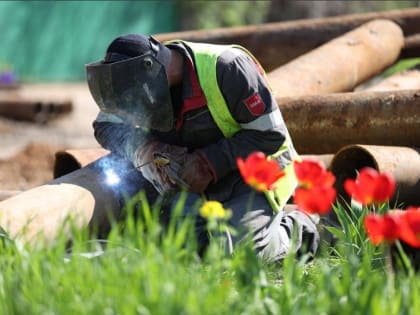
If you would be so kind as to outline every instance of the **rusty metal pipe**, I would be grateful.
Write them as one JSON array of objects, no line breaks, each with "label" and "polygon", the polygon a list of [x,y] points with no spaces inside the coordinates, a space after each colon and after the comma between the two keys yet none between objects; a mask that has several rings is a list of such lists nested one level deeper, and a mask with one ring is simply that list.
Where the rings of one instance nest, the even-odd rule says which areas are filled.
[{"label": "rusty metal pipe", "polygon": [[298,153],[305,154],[317,154],[334,153],[345,145],[359,143],[376,145],[407,146],[420,147],[420,90],[404,90],[400,91],[362,92],[343,93],[297,97],[276,98]]},{"label": "rusty metal pipe", "polygon": [[[399,25],[406,36],[412,35],[420,32],[420,7],[408,9],[345,15],[330,17],[278,22],[244,26],[220,28],[208,30],[198,30],[156,34],[156,38],[163,41],[177,39],[220,44],[238,44],[247,48],[255,55],[267,72],[271,71],[305,53],[369,21],[377,19],[390,19]],[[420,50],[412,48],[412,53]]]},{"label": "rusty metal pipe", "polygon": [[279,96],[293,96],[352,91],[356,86],[377,74],[396,61],[403,45],[404,38],[401,28],[395,23],[389,20],[375,20],[364,24],[353,30],[340,36],[274,70],[268,74],[269,81],[275,93]]},{"label": "rusty metal pipe", "polygon": [[401,53],[400,58],[400,59],[409,58],[416,58],[420,56],[420,34],[411,34],[413,35],[406,36],[404,40],[404,47]]},{"label": "rusty metal pipe", "polygon": [[404,40],[404,46],[406,49],[410,49],[415,47],[419,47],[420,45],[420,33],[416,33],[418,34],[413,34],[409,36],[406,36]]},{"label": "rusty metal pipe", "polygon": [[355,178],[358,171],[364,167],[371,167],[381,172],[388,172],[392,174],[395,179],[397,185],[397,189],[396,193],[392,199],[390,204],[399,203],[404,203],[404,206],[416,205],[420,205],[420,149],[417,148],[390,146],[361,145],[357,144],[344,147],[335,154],[331,163],[331,171],[336,175],[336,188],[338,192],[345,200],[349,201],[350,197],[345,192],[343,186],[345,179],[350,178]]},{"label": "rusty metal pipe", "polygon": [[[130,162],[114,154],[107,154],[78,169],[60,177],[56,178],[48,183],[48,185],[54,185],[66,183],[79,186],[89,191],[93,196],[95,200],[95,205],[89,225],[99,229],[100,234],[107,232],[110,226],[110,219],[121,217],[121,210],[127,200],[131,199],[135,195],[142,189],[148,190],[151,187]],[[94,158],[94,151],[91,151],[91,157]],[[148,195],[152,196],[152,191],[148,191]],[[105,152],[98,152],[100,156]],[[88,162],[87,158],[82,164]]]},{"label": "rusty metal pipe", "polygon": [[[44,185],[21,192],[7,192],[7,198],[0,202],[0,226],[11,237],[19,241],[35,245],[39,242],[47,245],[52,244],[62,230],[71,239],[70,226],[65,224],[68,217],[72,220],[73,227],[80,229],[89,228],[95,231],[101,236],[109,232],[111,220],[120,218],[124,215],[123,208],[127,202],[141,190],[145,190],[151,204],[157,196],[154,190],[131,164],[113,154],[108,154],[102,149],[82,149],[76,150],[57,151],[56,157],[55,168],[61,172],[65,173]],[[318,158],[325,161],[330,161],[331,155],[309,157]],[[55,176],[61,175],[56,171]]]},{"label": "rusty metal pipe", "polygon": [[356,91],[382,91],[405,90],[420,90],[420,70],[413,69],[411,70],[403,71],[390,76],[385,78],[370,85],[366,86],[360,86],[356,88]]},{"label": "rusty metal pipe", "polygon": [[19,190],[0,190],[0,201],[4,200],[18,194],[19,193],[23,192]]},{"label": "rusty metal pipe", "polygon": [[329,169],[331,165],[331,162],[334,156],[334,154],[304,154],[299,156],[303,159],[312,159],[320,162],[324,165],[326,169]]},{"label": "rusty metal pipe", "polygon": [[55,179],[41,186],[30,189],[0,202],[0,226],[10,237],[26,243],[35,244],[41,242],[48,245],[52,243],[63,230],[70,239],[71,235],[71,226],[81,229],[90,228],[101,236],[109,231],[111,220],[120,218],[123,213],[122,209],[127,201],[142,189],[147,191],[148,196],[152,196],[152,191],[148,191],[151,187],[135,168],[128,162],[112,154],[109,154],[87,165],[64,176]]},{"label": "rusty metal pipe", "polygon": [[40,100],[34,100],[26,98],[13,96],[0,96],[0,116],[2,116],[18,120],[29,121],[39,123],[45,123],[52,119],[64,114],[71,112],[73,108],[73,103],[69,100],[60,101]]},{"label": "rusty metal pipe", "polygon": [[86,149],[76,149],[60,150],[55,153],[55,157],[53,171],[53,178],[55,179],[61,177],[81,168],[101,158],[110,153],[108,150],[100,148],[90,148]]}]

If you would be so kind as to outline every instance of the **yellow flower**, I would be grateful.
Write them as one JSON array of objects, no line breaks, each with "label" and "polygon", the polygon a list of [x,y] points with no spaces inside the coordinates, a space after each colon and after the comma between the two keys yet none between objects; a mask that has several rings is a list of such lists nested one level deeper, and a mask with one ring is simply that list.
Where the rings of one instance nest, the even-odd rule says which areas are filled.
[{"label": "yellow flower", "polygon": [[216,201],[206,201],[201,207],[199,211],[201,216],[207,219],[222,219],[227,218],[228,214],[227,210],[223,208],[223,206],[220,202]]}]

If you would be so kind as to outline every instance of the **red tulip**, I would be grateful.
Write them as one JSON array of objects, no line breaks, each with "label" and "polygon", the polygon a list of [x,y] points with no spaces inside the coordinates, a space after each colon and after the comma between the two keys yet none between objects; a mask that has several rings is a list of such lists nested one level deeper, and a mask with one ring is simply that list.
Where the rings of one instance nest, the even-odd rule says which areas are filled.
[{"label": "red tulip", "polygon": [[301,188],[296,188],[294,195],[294,201],[298,207],[300,209],[308,213],[325,214],[329,212],[334,201],[336,196],[336,190],[332,187],[328,187],[316,186],[309,189]]},{"label": "red tulip", "polygon": [[395,182],[393,178],[390,174],[377,172],[375,169],[369,167],[365,167],[359,173],[355,180],[351,179],[347,179],[344,183],[344,187],[347,193],[363,205],[367,205],[381,203],[388,201],[392,196],[395,190]]},{"label": "red tulip", "polygon": [[403,212],[402,217],[400,229],[400,234],[401,240],[413,247],[420,248],[420,208],[410,207],[405,211]]},{"label": "red tulip", "polygon": [[247,157],[245,161],[241,158],[237,158],[237,165],[240,172],[245,182],[250,186],[256,190],[262,192],[273,189],[274,185],[279,179],[286,174],[280,169],[279,163],[275,160],[269,160],[264,153],[260,152],[253,152]]},{"label": "red tulip", "polygon": [[294,168],[295,174],[300,186],[309,189],[315,186],[323,186],[330,187],[334,184],[335,180],[334,175],[330,172],[326,171],[325,167],[318,161],[309,159],[305,159],[302,161],[294,161]]},{"label": "red tulip", "polygon": [[395,242],[399,237],[399,230],[400,214],[386,214],[382,216],[375,214],[368,214],[364,220],[364,224],[367,234],[369,238],[373,244],[377,245],[385,241],[389,243]]}]

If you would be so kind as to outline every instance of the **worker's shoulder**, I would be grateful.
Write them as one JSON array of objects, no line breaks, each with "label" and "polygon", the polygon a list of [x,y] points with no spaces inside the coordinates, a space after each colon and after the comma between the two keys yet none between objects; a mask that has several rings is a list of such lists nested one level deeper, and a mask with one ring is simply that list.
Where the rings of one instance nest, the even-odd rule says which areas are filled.
[{"label": "worker's shoulder", "polygon": [[217,62],[218,64],[222,64],[229,65],[237,63],[247,63],[252,61],[249,55],[242,49],[235,47],[231,47],[231,48],[224,50],[218,57]]}]

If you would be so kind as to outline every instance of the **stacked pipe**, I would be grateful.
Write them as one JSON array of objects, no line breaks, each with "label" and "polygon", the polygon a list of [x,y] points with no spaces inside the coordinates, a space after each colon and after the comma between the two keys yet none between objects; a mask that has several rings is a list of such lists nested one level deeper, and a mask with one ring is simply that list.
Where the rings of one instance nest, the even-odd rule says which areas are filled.
[{"label": "stacked pipe", "polygon": [[390,20],[398,24],[407,40],[401,53],[401,57],[420,57],[420,39],[418,33],[420,33],[420,7],[401,10],[394,10],[361,14],[353,14],[331,17],[298,20],[294,21],[268,23],[257,25],[253,25],[207,30],[186,31],[180,32],[156,34],[157,39],[162,41],[176,39],[222,44],[238,44],[248,48],[258,59],[266,71],[271,71],[335,38],[340,36],[370,21],[378,19],[385,19]]},{"label": "stacked pipe", "polygon": [[392,146],[362,145],[357,144],[346,146],[340,149],[334,156],[330,166],[331,170],[336,176],[336,188],[340,197],[349,202],[349,197],[344,190],[343,185],[346,178],[355,178],[358,171],[364,167],[370,167],[382,172],[386,172],[392,174],[396,182],[397,189],[396,193],[391,201],[391,205],[403,206],[412,205],[420,205],[420,148]]},{"label": "stacked pipe", "polygon": [[[211,42],[208,34],[219,34],[219,42],[235,42],[245,46],[266,64],[271,64],[262,58],[257,47],[263,47],[265,51],[279,56],[276,63],[270,62],[276,67],[268,76],[296,147],[301,154],[325,160],[339,179],[342,171],[340,167],[351,162],[340,163],[340,156],[356,156],[356,154],[343,154],[339,149],[346,145],[383,145],[385,152],[391,145],[402,147],[419,146],[419,90],[369,91],[352,92],[356,87],[378,74],[398,60],[405,43],[403,29],[406,34],[415,34],[420,16],[420,9],[324,19],[315,24],[311,21],[288,22],[263,28],[247,28],[247,35],[259,40],[244,42],[243,30],[232,30],[208,32],[203,31],[190,33],[190,38],[179,33],[156,36],[160,39],[185,39]],[[77,223],[78,228],[89,226],[108,228],[109,217],[120,216],[123,203],[144,187],[137,172],[131,165],[104,151],[93,154],[83,160],[75,151],[57,153],[54,180],[44,185],[15,195],[0,202],[0,226],[13,237],[32,243],[40,234],[48,242],[52,242],[68,216]],[[308,48],[308,38],[296,41],[307,47],[294,54],[283,57],[285,50],[278,39],[282,36],[273,36],[273,27],[279,27],[289,36],[306,34],[314,24],[317,33],[329,34],[330,40],[318,40],[317,44]],[[108,171],[114,171],[121,182],[118,186],[107,181]],[[414,172],[414,179],[404,187],[413,185],[420,176]],[[322,26],[330,29],[338,28],[336,32],[321,32]],[[417,151],[409,156],[418,162],[419,156]],[[227,34],[237,35],[236,40],[224,38]],[[374,163],[370,158],[369,165],[380,168],[379,163]],[[292,29],[292,24],[301,25],[301,29]],[[69,167],[59,165],[60,161],[68,163]],[[42,220],[48,214],[50,220]],[[263,40],[259,39],[268,30]],[[355,172],[345,171],[353,176]],[[416,196],[412,202],[419,202]],[[208,35],[200,38],[200,34]]]},{"label": "stacked pipe", "polygon": [[17,95],[8,93],[4,95],[0,95],[0,116],[2,116],[18,120],[29,121],[42,124],[46,123],[50,120],[71,112],[73,108],[73,103],[69,100],[64,100],[60,101],[54,100],[35,100]]}]

